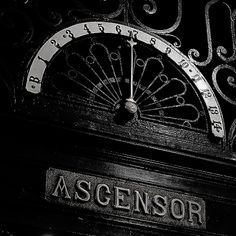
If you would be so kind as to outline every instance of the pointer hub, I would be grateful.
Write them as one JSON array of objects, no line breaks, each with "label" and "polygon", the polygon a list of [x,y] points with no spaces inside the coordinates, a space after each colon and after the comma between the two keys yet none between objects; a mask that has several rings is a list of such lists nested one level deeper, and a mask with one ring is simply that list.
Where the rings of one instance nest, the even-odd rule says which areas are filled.
[{"label": "pointer hub", "polygon": [[133,99],[127,99],[125,102],[125,107],[124,105],[125,110],[132,114],[135,114],[136,113],[138,109],[137,105]]}]

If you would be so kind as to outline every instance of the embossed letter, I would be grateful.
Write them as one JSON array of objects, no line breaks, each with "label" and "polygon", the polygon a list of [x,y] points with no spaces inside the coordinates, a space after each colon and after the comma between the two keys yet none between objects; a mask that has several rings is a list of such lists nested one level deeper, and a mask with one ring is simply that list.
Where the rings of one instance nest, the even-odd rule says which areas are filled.
[{"label": "embossed letter", "polygon": [[202,224],[202,220],[200,212],[201,212],[201,205],[196,202],[192,201],[187,201],[189,206],[189,218],[188,220],[189,222],[193,222],[193,215],[194,213],[197,217],[197,222],[200,224]]},{"label": "embossed letter", "polygon": [[134,211],[136,212],[140,212],[140,203],[141,203],[144,213],[149,214],[148,207],[148,195],[145,191],[144,194],[144,198],[141,197],[140,193],[136,190],[134,191],[135,195],[135,202]]},{"label": "embossed letter", "polygon": [[180,220],[184,218],[185,214],[185,207],[183,202],[179,199],[172,199],[171,204],[171,213],[174,218]]},{"label": "embossed letter", "polygon": [[59,197],[59,191],[60,193],[60,194],[64,196],[64,198],[69,199],[71,199],[70,195],[69,195],[67,187],[63,176],[60,176],[58,182],[54,191],[53,190],[52,196]]},{"label": "embossed letter", "polygon": [[167,204],[167,199],[166,195],[165,197],[163,197],[159,195],[155,195],[153,199],[153,201],[154,205],[158,208],[153,207],[152,209],[152,213],[153,215],[164,216],[167,212],[166,206]]},{"label": "embossed letter", "polygon": [[105,189],[105,193],[109,194],[111,193],[109,188],[108,185],[104,184],[98,184],[96,190],[96,196],[95,194],[97,202],[102,206],[107,206],[109,204],[110,200],[110,198],[106,197],[104,197],[104,201],[101,200],[100,195],[101,188],[104,188]]},{"label": "embossed letter", "polygon": [[[77,180],[76,185],[77,188],[83,195],[84,193],[84,197],[82,197],[77,193],[79,192],[75,192],[75,200],[79,200],[85,202],[89,201],[90,199],[90,193],[87,191],[91,189],[91,183],[83,180]],[[87,186],[85,190],[85,186],[84,187],[81,185],[86,185]]]},{"label": "embossed letter", "polygon": [[122,195],[122,192],[127,194],[129,197],[130,193],[130,189],[119,187],[114,186],[115,190],[114,202],[115,200],[114,208],[128,210],[130,210],[130,204],[125,205],[121,205],[122,202],[124,202],[124,196],[126,195]]}]

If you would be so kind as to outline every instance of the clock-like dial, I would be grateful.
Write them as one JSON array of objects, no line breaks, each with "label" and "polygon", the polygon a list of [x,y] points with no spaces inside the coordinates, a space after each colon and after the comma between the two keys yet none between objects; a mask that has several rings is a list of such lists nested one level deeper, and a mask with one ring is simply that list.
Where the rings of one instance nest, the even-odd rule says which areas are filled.
[{"label": "clock-like dial", "polygon": [[[153,122],[159,122],[206,132],[210,131],[217,137],[224,138],[224,123],[220,108],[213,92],[205,78],[191,61],[174,46],[157,35],[150,34],[136,27],[113,22],[93,21],[88,21],[75,24],[56,33],[45,42],[33,58],[26,79],[26,90],[33,94],[49,94],[55,91],[67,97],[73,102],[109,112],[115,116],[120,113],[126,113],[131,115],[132,119],[144,119]],[[206,125],[208,120],[210,125]]]}]

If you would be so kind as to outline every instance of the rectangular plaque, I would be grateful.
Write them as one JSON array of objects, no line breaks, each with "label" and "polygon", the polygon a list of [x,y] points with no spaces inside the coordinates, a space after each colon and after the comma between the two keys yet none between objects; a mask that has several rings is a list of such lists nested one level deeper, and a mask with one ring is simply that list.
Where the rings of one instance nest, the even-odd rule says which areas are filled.
[{"label": "rectangular plaque", "polygon": [[75,208],[89,210],[94,212],[123,217],[158,224],[166,224],[176,226],[182,226],[200,229],[206,229],[205,204],[203,199],[197,197],[179,193],[149,184],[143,184],[132,181],[127,181],[122,179],[105,177],[70,172],[68,171],[51,168],[47,170],[46,177],[46,188],[45,197],[47,201],[70,206]]}]

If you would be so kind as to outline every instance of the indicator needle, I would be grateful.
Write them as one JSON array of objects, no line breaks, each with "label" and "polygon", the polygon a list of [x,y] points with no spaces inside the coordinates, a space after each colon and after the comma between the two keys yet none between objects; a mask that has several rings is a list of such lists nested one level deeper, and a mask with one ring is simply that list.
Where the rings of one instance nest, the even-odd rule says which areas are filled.
[{"label": "indicator needle", "polygon": [[126,99],[125,108],[128,111],[133,114],[137,112],[137,106],[134,100],[133,88],[133,84],[134,66],[134,46],[138,43],[134,42],[133,37],[131,37],[131,39],[126,41],[128,42],[130,46],[131,58],[130,75],[130,95],[128,99]]},{"label": "indicator needle", "polygon": [[130,75],[130,96],[128,100],[134,101],[133,98],[133,82],[134,66],[134,46],[138,43],[134,42],[133,38],[132,36],[130,40],[128,40],[126,41],[130,44],[131,60]]}]

